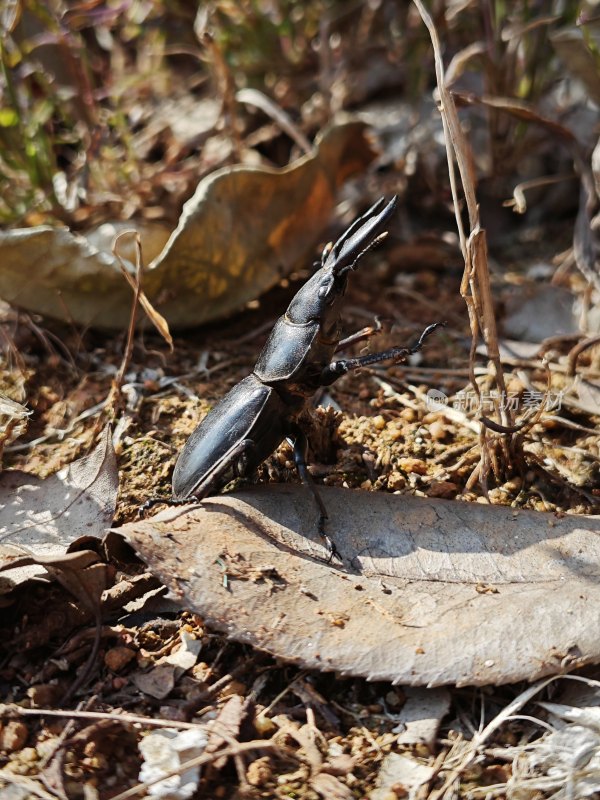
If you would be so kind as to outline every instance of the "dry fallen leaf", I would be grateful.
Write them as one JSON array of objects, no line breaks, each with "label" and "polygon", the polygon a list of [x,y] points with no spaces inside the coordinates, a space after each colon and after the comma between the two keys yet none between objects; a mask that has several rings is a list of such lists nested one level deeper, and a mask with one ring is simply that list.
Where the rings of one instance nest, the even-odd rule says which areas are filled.
[{"label": "dry fallen leaf", "polygon": [[408,754],[392,753],[386,755],[381,764],[377,778],[378,787],[370,795],[370,800],[387,800],[396,793],[392,791],[392,787],[398,787],[402,789],[407,800],[417,800],[419,787],[431,780],[435,772],[433,767],[421,763]]},{"label": "dry fallen leaf", "polygon": [[[279,485],[207,499],[199,507],[169,510],[150,520],[123,526],[119,530],[181,603],[236,640],[246,642],[305,667],[413,685],[498,684],[536,678],[600,660],[600,635],[590,608],[600,601],[600,518],[563,516],[500,507],[336,489],[321,489],[330,515],[329,531],[342,555],[343,565],[324,563],[325,551],[315,531],[315,512],[302,487]],[[263,580],[246,580],[246,573],[266,575]],[[495,591],[480,592],[483,582]]]},{"label": "dry fallen leaf", "polygon": [[[72,594],[93,614],[99,614],[102,594],[108,585],[107,570],[107,564],[101,563],[98,554],[90,550],[81,550],[70,553],[66,553],[54,556],[23,556],[0,564],[0,572],[10,571],[9,577],[13,578],[16,572],[19,576],[31,577],[31,572],[26,569],[31,566],[42,567]],[[41,571],[36,569],[33,574],[37,574]]]},{"label": "dry fallen leaf", "polygon": [[320,773],[310,778],[309,784],[313,790],[326,800],[352,800],[354,795],[350,788],[339,780],[336,776],[325,773]]},{"label": "dry fallen leaf", "polygon": [[[186,202],[178,226],[144,273],[143,288],[153,307],[166,319],[171,329],[195,326],[230,314],[271,287],[311,254],[316,241],[328,223],[338,187],[350,176],[364,170],[374,157],[363,122],[350,121],[328,128],[318,140],[314,150],[283,169],[237,166],[220,169],[201,180],[193,197]],[[86,238],[72,233],[66,228],[41,227],[0,232],[0,250],[3,266],[0,272],[0,296],[14,305],[40,314],[97,327],[120,330],[127,326],[131,311],[131,293],[110,249],[99,250]],[[140,231],[144,252],[148,259],[153,247],[146,242],[151,231]]]},{"label": "dry fallen leaf", "polygon": [[405,687],[406,700],[397,718],[396,725],[393,732],[398,733],[397,744],[405,745],[426,744],[433,752],[440,723],[450,709],[451,697],[449,691],[441,687],[437,688]]},{"label": "dry fallen leaf", "polygon": [[535,284],[528,287],[519,286],[518,291],[509,291],[505,293],[504,299],[506,310],[502,323],[503,332],[509,339],[539,343],[549,337],[578,332],[575,295],[565,288],[557,286]]},{"label": "dry fallen leaf", "polygon": [[169,695],[179,677],[194,666],[202,646],[201,641],[194,638],[182,630],[181,635],[182,642],[179,648],[165,656],[161,657],[149,671],[137,671],[131,675],[131,679],[140,691],[157,699],[163,699]]},{"label": "dry fallen leaf", "polygon": [[[106,427],[94,451],[44,480],[30,474],[15,470],[8,470],[0,473],[0,562],[5,570],[9,562],[26,557],[33,563],[41,557],[59,557],[64,555],[68,547],[83,537],[101,537],[111,523],[115,512],[118,483],[116,459],[112,444],[110,428]],[[12,584],[18,583],[34,574],[38,574],[44,570],[27,568],[25,572],[11,569],[6,576]]]}]

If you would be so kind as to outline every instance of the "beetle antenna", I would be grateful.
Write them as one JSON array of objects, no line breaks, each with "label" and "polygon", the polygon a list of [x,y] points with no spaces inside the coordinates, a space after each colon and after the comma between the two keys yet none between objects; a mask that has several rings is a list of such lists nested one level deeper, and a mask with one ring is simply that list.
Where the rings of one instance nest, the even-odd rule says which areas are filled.
[{"label": "beetle antenna", "polygon": [[320,266],[323,267],[333,248],[333,242],[329,241],[324,247],[321,255],[321,259]]},{"label": "beetle antenna", "polygon": [[361,251],[358,254],[352,263],[341,269],[337,274],[337,276],[342,276],[349,271],[353,271],[360,260],[372,249],[379,245],[388,236],[388,232],[385,231],[380,234]]}]

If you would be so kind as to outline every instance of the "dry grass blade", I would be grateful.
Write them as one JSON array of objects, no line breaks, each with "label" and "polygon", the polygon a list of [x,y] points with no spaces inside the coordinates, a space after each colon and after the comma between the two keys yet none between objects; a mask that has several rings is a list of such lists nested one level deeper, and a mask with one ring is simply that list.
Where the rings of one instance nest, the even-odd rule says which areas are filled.
[{"label": "dry grass blade", "polygon": [[294,141],[304,154],[308,154],[312,152],[314,148],[310,142],[304,134],[283,109],[262,92],[254,88],[246,88],[238,91],[235,96],[238,103],[244,103],[256,107],[276,122],[279,127]]},{"label": "dry grass blade", "polygon": [[532,189],[555,184],[567,180],[575,179],[575,175],[571,174],[562,174],[558,175],[542,177],[521,182],[514,187],[513,192],[513,197],[502,204],[506,207],[511,207],[515,213],[524,214],[527,210],[527,202],[525,192]]},{"label": "dry grass blade", "polygon": [[[2,770],[0,777],[0,789],[3,789],[7,783],[9,787],[6,797],[26,797],[30,798],[37,797],[43,800],[56,800],[56,794],[47,791],[35,780],[26,776],[8,773],[6,770]],[[11,785],[16,788],[13,793],[10,789]]]},{"label": "dry grass blade", "polygon": [[576,374],[577,361],[580,355],[586,350],[595,346],[600,345],[600,334],[592,337],[588,338],[581,342],[571,349],[568,355],[568,375],[572,377]]},{"label": "dry grass blade", "polygon": [[[574,132],[565,126],[543,115],[526,103],[515,98],[497,97],[486,95],[479,97],[473,94],[456,92],[451,95],[466,104],[479,104],[509,114],[515,118],[541,126],[551,133],[568,148],[581,181],[580,207],[576,222],[574,234],[574,252],[576,265],[591,285],[600,291],[600,281],[596,264],[596,245],[593,232],[592,218],[597,208],[598,196],[593,170]],[[523,190],[529,188],[577,177],[577,173],[572,175],[561,175],[529,181],[515,187],[513,201],[508,202],[519,213],[524,213],[526,206]]]},{"label": "dry grass blade", "polygon": [[235,79],[227,60],[215,36],[208,28],[211,13],[200,5],[194,24],[194,32],[201,46],[205,48],[212,69],[215,82],[221,97],[222,108],[221,112],[226,130],[230,137],[236,164],[242,162],[242,144],[235,95]]},{"label": "dry grass blade", "polygon": [[[138,301],[142,307],[150,320],[168,344],[171,350],[173,350],[173,343],[168,324],[165,318],[155,309],[142,289],[142,280],[143,264],[141,244],[141,239],[139,233],[133,229],[129,231],[124,231],[115,238],[112,252],[118,260],[123,275],[130,285],[134,293],[135,304],[133,308],[137,308]],[[122,237],[135,235],[136,251],[136,268],[135,279],[130,273],[118,252],[119,243]]]},{"label": "dry grass blade", "polygon": [[50,717],[68,718],[74,720],[88,720],[93,721],[106,720],[127,724],[161,728],[166,727],[177,729],[195,729],[199,727],[198,723],[148,717],[124,713],[98,712],[81,710],[38,708],[27,708],[12,704],[0,705],[0,716],[8,719],[21,716]]},{"label": "dry grass blade", "polygon": [[23,405],[0,392],[0,468],[5,445],[18,438],[26,429],[28,419],[32,412]]},{"label": "dry grass blade", "polygon": [[600,291],[600,278],[597,267],[597,247],[596,238],[592,229],[592,223],[598,208],[598,196],[595,188],[594,177],[590,174],[590,170],[584,167],[581,176],[580,205],[575,225],[573,241],[573,249],[576,265],[588,282],[596,291]]},{"label": "dry grass blade", "polygon": [[514,98],[496,97],[485,95],[479,97],[470,93],[456,92],[452,94],[462,102],[468,104],[478,104],[490,107],[512,115],[516,118],[529,122],[533,122],[544,127],[566,143],[574,146],[577,150],[577,139],[571,130],[557,122],[542,115],[525,102]]},{"label": "dry grass blade", "polygon": [[520,694],[499,713],[473,739],[469,744],[467,751],[458,765],[452,769],[441,787],[429,795],[428,800],[441,800],[461,775],[475,760],[484,744],[498,729],[505,722],[511,718],[522,708],[540,691],[560,676],[552,676],[529,687]]}]

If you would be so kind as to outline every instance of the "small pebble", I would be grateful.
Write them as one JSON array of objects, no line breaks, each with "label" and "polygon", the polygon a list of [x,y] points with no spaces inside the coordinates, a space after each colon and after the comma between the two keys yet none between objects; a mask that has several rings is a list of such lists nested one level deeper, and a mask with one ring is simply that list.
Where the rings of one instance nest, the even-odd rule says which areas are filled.
[{"label": "small pebble", "polygon": [[32,706],[37,708],[54,706],[60,697],[61,693],[61,689],[57,685],[51,684],[41,684],[32,686],[27,689],[27,695],[31,700]]},{"label": "small pebble", "polygon": [[412,458],[401,458],[398,465],[407,473],[414,473],[419,475],[423,475],[427,474],[427,464],[422,459]]},{"label": "small pebble", "polygon": [[274,733],[275,733],[278,728],[271,718],[259,713],[254,720],[254,727],[258,735],[264,738],[268,737]]},{"label": "small pebble", "polygon": [[246,774],[246,779],[251,786],[260,787],[272,780],[273,772],[271,761],[269,757],[265,756],[266,757],[259,758],[249,764]]},{"label": "small pebble", "polygon": [[400,695],[397,690],[390,690],[385,696],[385,701],[392,709],[396,709],[400,707],[404,704],[405,700],[404,694]]},{"label": "small pebble", "polygon": [[382,431],[386,426],[386,422],[385,418],[381,415],[376,415],[378,416],[373,417],[372,422],[377,431]]},{"label": "small pebble", "polygon": [[27,740],[28,730],[26,726],[23,722],[16,720],[10,720],[0,731],[0,751],[14,752],[21,749]]},{"label": "small pebble", "polygon": [[245,684],[239,681],[234,680],[225,687],[221,692],[219,696],[222,698],[227,697],[234,695],[238,695],[245,696],[247,688]]},{"label": "small pebble", "polygon": [[341,753],[343,754],[329,757],[328,761],[324,764],[322,769],[328,773],[339,776],[344,776],[351,772],[356,766],[354,757],[346,753]]},{"label": "small pebble", "polygon": [[19,758],[22,762],[31,764],[36,763],[39,759],[39,755],[37,749],[33,747],[24,747],[19,754]]},{"label": "small pebble", "polygon": [[436,420],[430,424],[429,428],[429,432],[432,439],[436,441],[440,441],[446,438],[448,432],[446,427],[442,421]]},{"label": "small pebble", "polygon": [[518,492],[522,487],[523,483],[521,477],[516,477],[504,483],[503,488],[509,493]]},{"label": "small pebble", "polygon": [[450,481],[433,481],[430,485],[427,493],[430,497],[449,498],[453,497],[459,492],[459,487],[454,483]]},{"label": "small pebble", "polygon": [[118,672],[123,669],[126,665],[136,657],[136,652],[128,647],[121,646],[117,646],[110,649],[105,653],[104,662],[108,669],[114,672]]},{"label": "small pebble", "polygon": [[162,705],[159,710],[159,714],[160,718],[165,719],[181,722],[187,722],[187,716],[186,712],[182,709],[175,706],[167,705]]},{"label": "small pebble", "polygon": [[406,478],[397,471],[392,471],[388,477],[387,482],[388,489],[392,491],[397,491],[403,489],[406,485]]}]

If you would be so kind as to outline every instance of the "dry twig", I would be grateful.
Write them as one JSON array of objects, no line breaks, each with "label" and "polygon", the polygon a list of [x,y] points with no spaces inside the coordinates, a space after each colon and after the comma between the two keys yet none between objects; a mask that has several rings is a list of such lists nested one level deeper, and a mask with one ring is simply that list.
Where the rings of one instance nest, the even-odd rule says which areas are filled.
[{"label": "dry twig", "polygon": [[[451,188],[461,250],[465,264],[461,293],[467,305],[472,336],[470,363],[471,383],[478,398],[482,393],[475,377],[474,366],[477,343],[480,335],[484,341],[491,371],[491,377],[500,398],[506,397],[506,388],[500,356],[490,283],[485,230],[481,228],[475,188],[476,180],[471,149],[462,129],[453,97],[447,86],[439,37],[432,18],[421,0],[413,0],[430,34],[434,53],[435,67]],[[500,447],[492,447],[489,428],[482,424],[479,435],[481,450],[480,459],[467,485],[472,485],[477,478],[483,490],[487,494],[487,476],[492,469],[498,478],[510,470],[511,456],[520,455],[515,451],[520,442],[513,438],[509,445],[508,434],[503,432],[494,440]],[[514,428],[514,419],[510,408],[496,401],[496,411],[501,426],[506,429]],[[455,168],[456,161],[467,210],[470,230],[467,236],[463,222]]]},{"label": "dry twig", "polygon": [[254,740],[249,742],[238,743],[233,746],[220,750],[214,753],[204,754],[188,761],[182,763],[179,767],[164,774],[151,781],[139,784],[113,797],[112,800],[127,800],[130,798],[142,795],[149,787],[169,778],[180,774],[194,767],[204,765],[221,758],[235,757],[254,750],[275,750],[282,749],[280,745],[268,740]]}]

